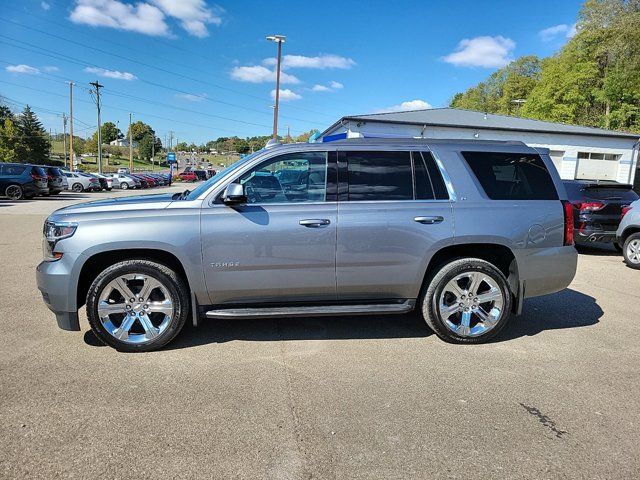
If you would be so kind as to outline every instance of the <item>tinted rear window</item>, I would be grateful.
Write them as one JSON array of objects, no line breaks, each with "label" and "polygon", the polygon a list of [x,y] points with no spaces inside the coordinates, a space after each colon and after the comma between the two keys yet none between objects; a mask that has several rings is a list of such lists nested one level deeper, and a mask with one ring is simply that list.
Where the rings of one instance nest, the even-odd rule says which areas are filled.
[{"label": "tinted rear window", "polygon": [[638,197],[637,193],[632,190],[632,186],[623,184],[615,185],[602,184],[598,185],[575,181],[564,181],[565,188],[571,200],[580,200],[584,198],[603,200],[618,200],[626,202],[630,202],[635,201]]},{"label": "tinted rear window", "polygon": [[23,174],[26,168],[26,166],[20,165],[3,165],[1,166],[0,166],[2,174],[6,176],[18,176]]},{"label": "tinted rear window", "polygon": [[477,178],[488,197],[494,200],[558,200],[558,195],[550,173],[539,155],[530,154],[481,152],[462,152],[463,157]]},{"label": "tinted rear window", "polygon": [[32,173],[40,176],[45,177],[47,176],[47,172],[41,167],[34,166],[33,168],[32,166]]},{"label": "tinted rear window", "polygon": [[47,170],[49,174],[55,177],[59,177],[62,176],[62,173],[59,168],[51,167],[47,169]]},{"label": "tinted rear window", "polygon": [[413,152],[415,175],[415,199],[450,199],[442,176],[430,152]]}]

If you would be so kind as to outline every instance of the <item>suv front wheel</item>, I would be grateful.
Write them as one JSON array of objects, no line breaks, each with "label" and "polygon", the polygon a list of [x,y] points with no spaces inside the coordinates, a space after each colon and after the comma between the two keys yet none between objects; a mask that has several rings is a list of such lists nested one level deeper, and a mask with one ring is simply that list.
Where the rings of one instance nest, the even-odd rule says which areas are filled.
[{"label": "suv front wheel", "polygon": [[431,280],[423,295],[421,304],[423,317],[428,325],[441,339],[453,343],[482,343],[494,337],[504,327],[510,316],[512,297],[507,280],[502,272],[489,262],[475,258],[465,258],[452,261],[441,268]]},{"label": "suv front wheel", "polygon": [[101,341],[121,351],[134,352],[155,350],[167,344],[180,332],[187,318],[189,309],[189,292],[183,280],[172,270],[166,266],[149,260],[136,259],[119,262],[100,273],[89,288],[86,305],[87,316],[92,330]]}]

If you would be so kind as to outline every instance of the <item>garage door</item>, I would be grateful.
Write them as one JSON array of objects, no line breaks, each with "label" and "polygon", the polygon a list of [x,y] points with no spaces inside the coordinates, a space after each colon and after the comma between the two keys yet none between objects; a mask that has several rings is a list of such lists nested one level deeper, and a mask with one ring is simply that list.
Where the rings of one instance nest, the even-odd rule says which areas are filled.
[{"label": "garage door", "polygon": [[576,177],[578,179],[603,180],[611,180],[615,181],[617,177],[620,155],[614,154],[608,154],[588,152],[578,152],[578,163]]}]

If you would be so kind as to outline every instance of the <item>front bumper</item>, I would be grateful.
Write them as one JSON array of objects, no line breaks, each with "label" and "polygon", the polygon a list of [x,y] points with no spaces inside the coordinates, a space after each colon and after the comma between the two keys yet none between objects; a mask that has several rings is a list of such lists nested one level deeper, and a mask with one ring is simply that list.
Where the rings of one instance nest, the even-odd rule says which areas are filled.
[{"label": "front bumper", "polygon": [[37,286],[41,293],[46,306],[56,315],[56,319],[59,327],[64,330],[80,331],[75,293],[75,284],[73,272],[73,266],[77,257],[66,252],[60,260],[50,262],[46,261],[41,262],[36,268],[36,280]]}]

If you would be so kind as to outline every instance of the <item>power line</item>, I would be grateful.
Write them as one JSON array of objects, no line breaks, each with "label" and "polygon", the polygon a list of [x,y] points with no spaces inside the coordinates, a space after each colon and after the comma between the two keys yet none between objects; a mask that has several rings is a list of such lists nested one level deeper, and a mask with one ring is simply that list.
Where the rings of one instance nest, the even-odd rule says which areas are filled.
[{"label": "power line", "polygon": [[[220,85],[216,84],[193,77],[162,68],[157,66],[148,64],[136,59],[132,59],[124,56],[68,39],[64,37],[32,27],[10,20],[0,18],[0,20],[9,23],[14,24],[27,29],[85,48],[116,57],[134,64],[157,70],[167,74],[180,77],[209,86],[259,100],[265,101],[265,98]],[[324,113],[302,108],[303,107],[290,106],[295,109],[305,110],[318,115],[331,117]],[[180,93],[191,95],[205,99],[208,99],[208,97],[180,91]],[[0,35],[1,36],[22,43],[29,44],[13,38]],[[97,65],[91,65],[97,68],[104,68]],[[234,105],[241,108],[240,105]],[[160,86],[158,83],[154,85]],[[150,82],[146,81],[148,83],[155,84]]]},{"label": "power line", "polygon": [[[85,62],[80,62],[61,54],[28,43],[15,40],[0,34],[0,38],[8,38],[13,41],[35,47],[43,52],[18,45],[14,45],[5,41],[0,40],[0,42],[14,47],[59,60],[70,62],[84,67],[88,65],[98,68],[103,68],[94,64]],[[165,85],[140,78],[138,78],[141,82],[178,93],[184,95],[188,95],[205,100],[251,111],[263,114],[267,114],[267,112],[231,103],[218,100],[202,95],[193,94],[189,92]],[[315,125],[316,122],[297,118],[286,115],[282,115],[282,117]],[[221,119],[235,121],[242,123],[250,124],[251,123],[238,120],[221,117]],[[254,126],[265,126],[258,124],[254,124]],[[54,75],[42,72],[45,75]],[[55,76],[59,78],[63,77]]]}]

